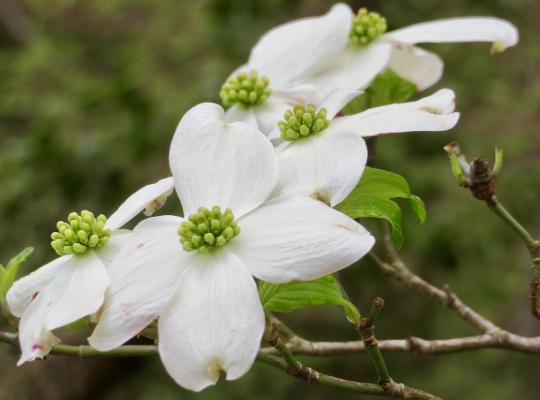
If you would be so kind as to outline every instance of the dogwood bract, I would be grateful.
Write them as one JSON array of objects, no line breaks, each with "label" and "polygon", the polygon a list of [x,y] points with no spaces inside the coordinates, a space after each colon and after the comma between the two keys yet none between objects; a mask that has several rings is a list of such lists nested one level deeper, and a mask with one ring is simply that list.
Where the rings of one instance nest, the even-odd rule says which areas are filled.
[{"label": "dogwood bract", "polygon": [[363,137],[392,133],[416,131],[444,131],[453,128],[459,119],[459,113],[454,112],[455,102],[454,93],[448,89],[443,89],[432,95],[417,101],[373,108],[357,114],[335,117],[338,112],[356,93],[339,90],[334,92],[320,103],[320,107],[298,104],[288,111],[270,136],[274,138],[279,137],[285,142],[277,147],[280,170],[278,182],[274,192],[274,196],[292,196],[297,195],[310,196],[323,201],[332,206],[341,202],[354,188],[362,175],[367,159],[367,150]]},{"label": "dogwood bract", "polygon": [[7,302],[12,314],[20,318],[18,335],[22,352],[18,365],[46,355],[54,344],[59,342],[52,331],[96,312],[102,305],[105,292],[110,284],[106,267],[122,246],[131,239],[131,231],[118,229],[144,209],[148,215],[161,205],[165,197],[172,192],[174,184],[173,178],[166,178],[154,184],[146,186],[133,194],[108,219],[103,215],[95,216],[90,211],[84,210],[79,214],[74,212],[69,214],[67,222],[57,222],[58,231],[53,233],[51,245],[60,257],[15,282],[7,294]]},{"label": "dogwood bract", "polygon": [[357,222],[310,197],[279,198],[267,202],[278,177],[278,165],[274,149],[262,132],[244,123],[225,123],[223,108],[215,104],[205,103],[194,107],[180,121],[171,145],[170,165],[186,218],[164,216],[146,219],[134,229],[134,239],[120,252],[111,266],[111,285],[97,327],[88,342],[97,349],[105,351],[120,345],[138,333],[158,316],[159,353],[168,372],[181,386],[197,391],[215,383],[223,371],[230,381],[242,376],[254,362],[265,326],[264,315],[253,277],[273,283],[314,279],[347,267],[367,253],[374,243],[374,238]]}]

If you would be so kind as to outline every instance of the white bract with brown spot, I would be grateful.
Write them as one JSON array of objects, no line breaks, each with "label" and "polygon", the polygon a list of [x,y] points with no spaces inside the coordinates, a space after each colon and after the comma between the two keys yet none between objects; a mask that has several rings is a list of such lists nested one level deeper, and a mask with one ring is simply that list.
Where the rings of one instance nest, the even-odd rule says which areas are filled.
[{"label": "white bract with brown spot", "polygon": [[359,93],[338,89],[325,98],[318,106],[313,105],[306,107],[300,105],[285,114],[285,120],[279,122],[269,137],[276,140],[280,138],[283,142],[276,148],[279,162],[279,178],[273,195],[277,197],[282,196],[311,196],[334,206],[344,200],[357,184],[363,172],[367,159],[367,150],[363,137],[402,132],[429,131],[445,131],[454,127],[459,118],[459,113],[454,112],[455,102],[454,93],[448,89],[443,89],[432,95],[414,102],[396,104],[374,108],[353,115],[335,116],[340,109]]},{"label": "white bract with brown spot", "polygon": [[223,109],[216,104],[206,103],[193,107],[180,121],[171,146],[169,163],[186,218],[166,216],[145,219],[134,230],[134,238],[119,254],[111,266],[111,285],[97,327],[88,342],[102,352],[119,346],[137,334],[158,317],[159,353],[168,372],[181,386],[197,391],[216,383],[222,371],[228,380],[239,378],[250,368],[256,357],[265,326],[264,315],[254,278],[275,283],[314,279],[347,267],[367,253],[375,240],[360,224],[320,202],[308,197],[293,197],[268,200],[278,177],[278,163],[274,149],[262,132],[243,122],[225,123]]},{"label": "white bract with brown spot", "polygon": [[132,232],[119,228],[147,207],[147,213],[155,210],[173,190],[174,182],[172,178],[166,178],[154,184],[143,187],[131,196],[107,219],[102,215],[95,217],[91,212],[84,210],[80,214],[72,213],[68,216],[68,220],[57,224],[58,231],[52,234],[52,247],[61,256],[15,282],[7,294],[7,302],[12,314],[20,319],[18,333],[22,353],[18,365],[46,355],[54,344],[60,342],[51,331],[74,322],[86,316],[96,313],[103,303],[105,293],[110,284],[107,268],[113,258],[125,244],[132,240]]}]

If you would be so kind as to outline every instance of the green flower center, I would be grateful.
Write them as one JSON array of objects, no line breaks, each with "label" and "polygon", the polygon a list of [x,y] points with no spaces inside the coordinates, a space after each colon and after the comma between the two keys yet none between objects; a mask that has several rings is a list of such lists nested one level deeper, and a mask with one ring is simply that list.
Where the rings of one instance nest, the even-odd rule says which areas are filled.
[{"label": "green flower center", "polygon": [[60,256],[73,254],[80,255],[84,254],[90,249],[97,249],[106,246],[112,231],[104,229],[107,218],[102,214],[96,218],[92,212],[83,209],[80,214],[73,212],[68,215],[68,222],[60,221],[57,224],[58,231],[51,234],[51,246]]},{"label": "green flower center", "polygon": [[328,127],[331,121],[326,118],[327,110],[323,108],[317,112],[315,107],[312,103],[306,106],[302,104],[296,104],[292,109],[285,112],[284,117],[284,121],[279,121],[278,126],[280,130],[282,139],[288,141],[297,140],[322,131]]},{"label": "green flower center", "polygon": [[361,8],[356,16],[353,17],[352,26],[349,36],[351,41],[361,46],[365,46],[387,31],[387,23],[385,18],[376,12],[370,12],[365,8]]},{"label": "green flower center", "polygon": [[192,251],[196,250],[203,251],[208,251],[215,247],[222,247],[240,233],[240,228],[236,223],[232,211],[228,208],[222,213],[220,206],[215,206],[210,210],[204,207],[199,208],[197,212],[189,216],[187,220],[181,223],[178,232],[182,246],[187,251]]},{"label": "green flower center", "polygon": [[269,79],[265,76],[259,77],[258,72],[254,70],[248,73],[241,72],[230,78],[222,85],[220,92],[220,96],[224,105],[228,107],[235,105],[245,108],[262,104],[270,95],[272,91],[268,86],[269,84]]}]

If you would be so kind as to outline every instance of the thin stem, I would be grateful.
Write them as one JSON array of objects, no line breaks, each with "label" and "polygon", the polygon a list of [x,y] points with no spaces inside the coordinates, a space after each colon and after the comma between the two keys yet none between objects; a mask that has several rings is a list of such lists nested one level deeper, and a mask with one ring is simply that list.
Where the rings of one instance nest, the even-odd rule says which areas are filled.
[{"label": "thin stem", "polygon": [[283,342],[280,338],[276,338],[272,344],[281,355],[285,361],[288,367],[288,371],[293,375],[297,374],[301,371],[303,367],[301,363],[296,359],[287,346]]},{"label": "thin stem", "polygon": [[378,297],[373,300],[370,312],[368,316],[361,319],[359,324],[356,328],[361,337],[367,351],[375,367],[378,377],[380,385],[391,385],[393,381],[390,375],[383,356],[380,350],[375,334],[375,324],[380,311],[384,305],[384,300]]},{"label": "thin stem", "polygon": [[493,205],[489,205],[489,208],[500,218],[518,234],[521,239],[525,242],[529,249],[538,246],[538,242],[534,240],[531,234],[525,229],[495,197],[493,197]]}]

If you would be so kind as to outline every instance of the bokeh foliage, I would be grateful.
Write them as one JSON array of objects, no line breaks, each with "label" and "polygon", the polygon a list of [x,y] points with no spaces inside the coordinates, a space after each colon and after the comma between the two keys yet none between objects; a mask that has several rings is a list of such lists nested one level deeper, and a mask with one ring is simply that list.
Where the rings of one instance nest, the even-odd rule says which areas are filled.
[{"label": "bokeh foliage", "polygon": [[[5,262],[25,246],[35,246],[36,252],[21,269],[35,268],[54,257],[48,238],[56,222],[74,210],[88,209],[108,213],[137,188],[167,175],[168,145],[180,116],[191,106],[202,101],[219,101],[219,87],[233,69],[244,62],[258,36],[273,26],[293,18],[325,12],[333,2],[300,0],[162,0],[26,1],[4,0],[0,13],[0,260]],[[495,144],[505,149],[505,165],[499,180],[499,198],[533,232],[540,232],[540,113],[540,49],[538,45],[540,6],[538,0],[380,0],[349,2],[355,9],[365,5],[386,15],[390,29],[429,19],[466,15],[496,15],[513,21],[521,31],[521,44],[500,55],[490,57],[488,44],[429,45],[446,60],[446,75],[438,87],[451,87],[457,92],[457,108],[462,111],[461,121],[451,133],[401,135],[382,138],[377,145],[376,166],[405,175],[413,191],[425,200],[429,217],[424,225],[415,226],[413,216],[405,219],[404,259],[423,276],[439,284],[448,283],[465,300],[501,325],[523,334],[540,334],[538,323],[529,316],[526,306],[528,264],[526,252],[511,232],[453,181],[442,145],[458,139],[467,155],[491,154]],[[77,360],[58,357],[15,368],[16,352],[1,346],[0,399],[150,399],[293,398],[320,399],[335,396],[345,399],[355,396],[301,383],[260,364],[239,381],[219,385],[198,395],[183,391],[170,380],[157,360]],[[387,356],[394,378],[449,398],[486,399],[538,399],[538,358],[494,350],[435,357],[400,354]],[[364,310],[376,294],[385,298],[387,304],[377,327],[380,338],[396,338],[408,335],[437,338],[474,333],[446,310],[384,279],[366,259],[341,275],[355,305]],[[356,337],[338,308],[317,308],[298,312],[287,318],[294,328],[311,339],[350,340]],[[376,379],[367,355],[308,360],[313,366],[337,375],[362,380]],[[174,197],[166,210],[178,211]],[[72,336],[63,336],[67,342],[81,340]]]}]

